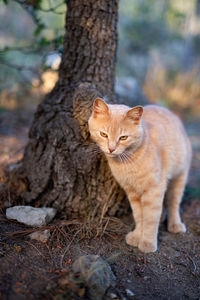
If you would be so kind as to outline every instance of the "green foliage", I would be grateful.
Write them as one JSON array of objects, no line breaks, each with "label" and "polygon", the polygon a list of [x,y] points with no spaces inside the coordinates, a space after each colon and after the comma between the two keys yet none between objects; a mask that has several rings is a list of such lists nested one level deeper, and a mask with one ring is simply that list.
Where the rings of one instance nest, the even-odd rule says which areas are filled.
[{"label": "green foliage", "polygon": [[[120,0],[119,19],[119,42],[117,62],[117,77],[129,76],[137,78],[143,86],[148,80],[151,89],[155,87],[160,91],[164,90],[167,81],[171,84],[181,81],[177,76],[179,72],[183,73],[193,59],[192,55],[198,55],[200,50],[200,34],[195,35],[189,31],[188,21],[191,21],[191,16],[195,16],[195,7],[197,0],[184,1],[176,0]],[[64,28],[67,0],[29,0],[25,1],[18,0],[12,1],[4,0],[0,3],[1,35],[0,58],[0,90],[7,89],[13,89],[16,85],[20,83],[22,87],[31,84],[34,78],[38,82],[42,82],[41,77],[43,71],[48,69],[52,66],[47,63],[47,59],[50,54],[62,55],[63,50],[64,32]],[[154,98],[159,98],[166,102],[169,100],[166,91],[161,93],[152,93]]]},{"label": "green foliage", "polygon": [[58,0],[30,0],[26,1],[4,1],[4,5],[0,3],[0,17],[2,21],[3,39],[1,40],[0,53],[0,62],[1,66],[0,79],[0,90],[7,89],[12,89],[14,84],[30,85],[33,79],[37,79],[38,78],[41,83],[41,76],[42,70],[49,68],[49,66],[45,66],[48,55],[52,53],[62,53],[64,34],[64,24],[66,9],[66,1]]},{"label": "green foliage", "polygon": [[36,37],[40,35],[43,29],[45,29],[45,25],[42,23],[38,22],[37,26],[34,32],[34,36]]},{"label": "green foliage", "polygon": [[[185,15],[174,8],[170,6],[168,1],[161,3],[157,0],[153,0],[131,1],[131,3],[126,0],[122,0],[120,10],[121,10],[120,25],[120,37],[122,41],[125,41],[126,51],[131,52],[135,51],[139,52],[143,52],[147,53],[151,48],[161,44],[169,42],[169,40],[179,37],[181,37],[180,27],[185,19]],[[171,28],[176,28],[176,30],[172,31]],[[177,24],[181,25],[178,28]]]},{"label": "green foliage", "polygon": [[186,1],[186,2],[178,0],[131,0],[120,0],[119,21],[119,45],[118,52],[117,77],[130,76],[136,77],[143,85],[149,66],[152,53],[159,53],[160,57],[166,52],[165,58],[170,56],[176,58],[177,63],[171,63],[169,58],[168,61],[170,67],[168,76],[175,76],[185,58],[183,57],[187,51],[186,34],[186,27],[189,34],[189,29],[186,25],[191,20],[191,16],[195,14],[195,6],[196,0]]},{"label": "green foliage", "polygon": [[182,12],[181,13],[178,9],[172,8],[166,12],[166,20],[169,27],[174,34],[175,36],[176,32],[178,34],[180,34],[180,29],[184,24],[186,18],[186,14]]}]

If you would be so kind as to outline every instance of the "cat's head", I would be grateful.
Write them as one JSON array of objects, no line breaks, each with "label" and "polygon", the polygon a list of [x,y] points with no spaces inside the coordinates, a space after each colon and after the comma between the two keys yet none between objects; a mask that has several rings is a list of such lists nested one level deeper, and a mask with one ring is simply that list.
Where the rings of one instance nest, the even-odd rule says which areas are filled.
[{"label": "cat's head", "polygon": [[115,157],[121,154],[126,151],[134,151],[138,148],[141,143],[143,136],[143,128],[141,120],[143,109],[140,105],[133,108],[124,105],[108,104],[103,100],[98,97],[94,102],[93,106],[93,110],[88,122],[89,126],[89,130],[92,138],[99,146],[104,153],[109,157]]}]

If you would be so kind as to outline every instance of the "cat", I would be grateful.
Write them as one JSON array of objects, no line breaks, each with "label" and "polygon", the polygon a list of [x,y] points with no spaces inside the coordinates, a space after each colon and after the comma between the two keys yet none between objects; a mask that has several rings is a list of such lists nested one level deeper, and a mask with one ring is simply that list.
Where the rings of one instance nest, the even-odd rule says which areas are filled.
[{"label": "cat", "polygon": [[153,252],[157,251],[157,239],[158,229],[163,207],[165,202],[168,213],[168,231],[175,233],[185,232],[186,228],[180,217],[179,208],[189,171],[192,153],[191,146],[180,119],[166,108],[154,105],[138,106],[131,108],[125,105],[107,104],[102,98],[97,98],[93,104],[93,110],[88,122],[89,130],[91,137],[105,154],[112,173],[116,180],[125,191],[129,200],[135,222],[135,229],[126,235],[126,243],[137,248],[144,253]]}]

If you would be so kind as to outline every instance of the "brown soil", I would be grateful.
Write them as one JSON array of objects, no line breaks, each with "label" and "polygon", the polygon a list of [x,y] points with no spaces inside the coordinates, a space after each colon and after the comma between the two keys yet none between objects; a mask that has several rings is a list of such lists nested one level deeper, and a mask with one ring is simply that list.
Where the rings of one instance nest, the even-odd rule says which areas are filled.
[{"label": "brown soil", "polygon": [[[200,155],[199,122],[191,122],[188,126],[188,131],[193,145],[194,153],[191,174],[182,207],[182,216],[187,228],[187,234],[172,234],[166,231],[166,224],[161,224],[159,232],[159,249],[156,253],[144,255],[135,248],[125,245],[124,236],[132,227],[132,215],[124,216],[121,220],[113,219],[105,219],[102,224],[82,224],[75,221],[64,221],[57,219],[50,225],[51,237],[48,242],[38,242],[30,239],[27,235],[32,229],[13,221],[5,219],[5,209],[9,204],[9,199],[2,207],[0,215],[0,299],[12,300],[25,299],[87,299],[87,291],[84,286],[76,287],[71,274],[71,266],[74,260],[82,255],[91,254],[97,254],[108,260],[117,279],[117,286],[107,292],[105,299],[111,299],[110,294],[113,293],[117,295],[117,299],[195,299],[200,299],[200,190],[199,186],[200,180]],[[22,120],[16,112],[2,112],[1,116],[0,133],[0,161],[2,168],[8,163],[14,162],[22,157],[23,149],[26,142],[29,123],[29,117]],[[134,296],[128,295],[126,289],[132,290]],[[63,278],[67,278],[63,288]]]}]

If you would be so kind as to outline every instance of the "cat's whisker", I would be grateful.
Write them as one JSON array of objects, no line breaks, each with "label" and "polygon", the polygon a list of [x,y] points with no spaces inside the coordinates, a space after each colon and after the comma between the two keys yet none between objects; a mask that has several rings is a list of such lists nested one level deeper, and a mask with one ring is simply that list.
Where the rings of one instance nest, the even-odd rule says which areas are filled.
[{"label": "cat's whisker", "polygon": [[91,154],[92,154],[95,153],[93,154],[99,153],[101,152],[97,150],[92,150],[88,152]]},{"label": "cat's whisker", "polygon": [[126,168],[126,170],[130,171],[130,164],[131,166],[134,170],[135,172],[135,167],[132,162],[129,158],[130,157],[127,157],[125,153],[120,154],[122,155],[123,159],[124,165]]},{"label": "cat's whisker", "polygon": [[119,156],[121,163],[125,165],[127,168],[126,164],[124,164],[125,160],[123,156],[123,154],[122,152]]},{"label": "cat's whisker", "polygon": [[96,148],[93,148],[89,150],[89,154],[91,157],[95,157],[101,154],[102,154],[101,148],[100,150],[97,146]]},{"label": "cat's whisker", "polygon": [[121,163],[123,163],[123,161],[120,153],[118,157],[119,158]]},{"label": "cat's whisker", "polygon": [[136,168],[133,162],[128,154],[124,152],[123,154],[125,159],[126,159],[127,163],[131,165],[134,171],[136,171]]},{"label": "cat's whisker", "polygon": [[103,152],[100,151],[94,150],[96,151],[90,151],[90,154],[99,154]]},{"label": "cat's whisker", "polygon": [[124,163],[127,168],[127,160],[125,156],[124,157],[124,153],[121,153],[120,155],[122,163]]},{"label": "cat's whisker", "polygon": [[128,165],[129,163],[127,160],[127,159],[123,154],[122,152],[120,155],[121,156],[123,165],[126,169],[127,171],[129,167]]},{"label": "cat's whisker", "polygon": [[90,147],[89,152],[93,153],[91,152],[100,152],[98,153],[102,152],[100,148],[98,147],[93,147],[95,148],[91,148]]}]

